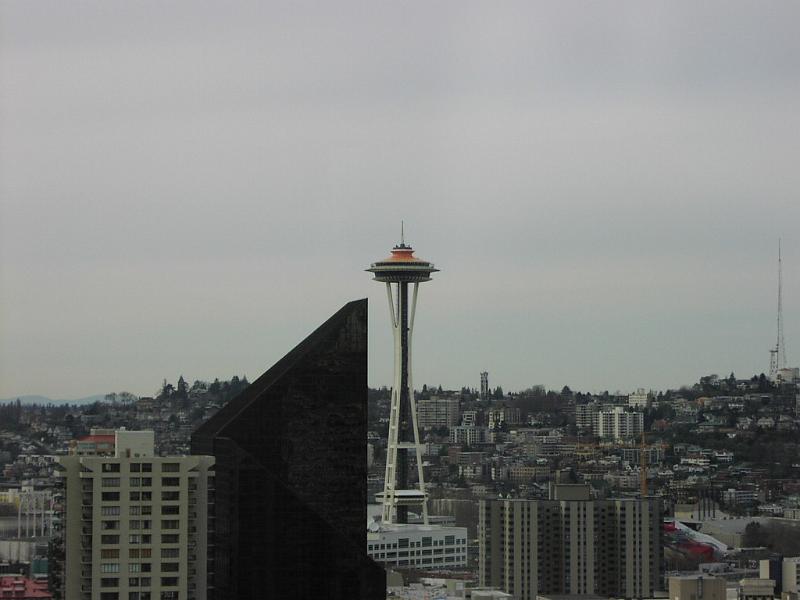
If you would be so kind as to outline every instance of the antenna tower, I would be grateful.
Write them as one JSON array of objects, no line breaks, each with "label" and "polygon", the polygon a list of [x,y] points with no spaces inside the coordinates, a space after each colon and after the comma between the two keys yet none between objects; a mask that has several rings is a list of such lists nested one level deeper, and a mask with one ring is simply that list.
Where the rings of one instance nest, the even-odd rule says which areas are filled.
[{"label": "antenna tower", "polygon": [[778,371],[786,367],[786,355],[783,328],[782,299],[782,268],[781,241],[779,237],[778,250],[778,289],[777,312],[777,338],[775,347],[770,352],[770,378],[774,381],[777,379]]}]

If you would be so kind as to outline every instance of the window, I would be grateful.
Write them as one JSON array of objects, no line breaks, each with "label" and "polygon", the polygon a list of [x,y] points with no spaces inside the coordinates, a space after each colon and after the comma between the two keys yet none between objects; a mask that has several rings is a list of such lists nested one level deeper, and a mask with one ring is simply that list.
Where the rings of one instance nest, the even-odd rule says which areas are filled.
[{"label": "window", "polygon": [[120,487],[120,478],[118,477],[111,478],[103,477],[101,487]]},{"label": "window", "polygon": [[129,515],[132,516],[137,516],[141,514],[141,507],[139,506],[130,506],[129,509]]},{"label": "window", "polygon": [[108,587],[118,587],[118,578],[101,578],[101,587],[107,588]]},{"label": "window", "polygon": [[133,549],[129,549],[129,558],[139,558],[140,554],[139,555],[140,551],[138,548],[131,548]]},{"label": "window", "polygon": [[152,472],[152,464],[150,463],[142,463],[142,472],[144,473],[148,473]]},{"label": "window", "polygon": [[145,544],[150,544],[151,542],[151,535],[147,534],[143,535],[142,536],[142,543]]},{"label": "window", "polygon": [[119,573],[119,563],[101,563],[101,573]]},{"label": "window", "polygon": [[131,463],[130,466],[130,472],[137,472],[135,473],[141,472],[141,464],[139,463]]},{"label": "window", "polygon": [[180,491],[161,491],[161,497],[162,501],[176,501],[180,500]]},{"label": "window", "polygon": [[142,480],[142,487],[151,487],[152,485],[152,478],[150,477],[143,477]]},{"label": "window", "polygon": [[120,492],[102,492],[101,497],[102,502],[112,502],[120,500]]},{"label": "window", "polygon": [[161,530],[170,530],[179,529],[180,524],[179,520],[161,520]]},{"label": "window", "polygon": [[129,563],[129,572],[132,573],[137,573],[141,572],[141,563]]},{"label": "window", "polygon": [[116,516],[120,515],[120,506],[102,506],[101,509],[101,516]]},{"label": "window", "polygon": [[141,479],[138,477],[132,477],[129,479],[129,483],[130,487],[140,487]]},{"label": "window", "polygon": [[137,530],[141,528],[140,525],[141,525],[139,520],[130,520],[129,523],[129,529],[132,530]]},{"label": "window", "polygon": [[137,491],[132,491],[129,493],[129,497],[130,501],[139,501],[141,497],[141,493]]},{"label": "window", "polygon": [[162,534],[161,537],[161,542],[166,544],[169,543],[179,543],[179,535],[177,534]]},{"label": "window", "polygon": [[178,505],[166,505],[161,507],[161,515],[178,515],[180,511],[179,512],[180,506]]},{"label": "window", "polygon": [[108,559],[119,558],[120,553],[119,549],[101,549],[101,559]]},{"label": "window", "polygon": [[179,472],[180,470],[180,464],[178,463],[163,463],[162,466],[162,472]]},{"label": "window", "polygon": [[177,572],[179,569],[179,562],[161,562],[161,572]]},{"label": "window", "polygon": [[140,544],[141,542],[141,536],[138,534],[131,534],[130,536],[129,534],[129,539],[128,543],[131,544]]},{"label": "window", "polygon": [[180,478],[176,477],[162,477],[161,481],[162,487],[176,487],[180,485]]},{"label": "window", "polygon": [[152,507],[148,505],[147,505],[141,507],[142,509],[141,515],[150,515],[152,512]]},{"label": "window", "polygon": [[146,491],[148,492],[142,492],[141,495],[141,500],[147,502],[151,501],[152,499],[152,492]]},{"label": "window", "polygon": [[101,535],[101,543],[104,544],[119,544],[119,535]]},{"label": "window", "polygon": [[144,558],[150,558],[151,556],[152,549],[150,548],[142,548],[141,551],[141,557]]},{"label": "window", "polygon": [[120,473],[120,463],[102,463],[102,473]]},{"label": "window", "polygon": [[164,586],[177,586],[178,584],[178,577],[162,577],[161,580],[161,585]]},{"label": "window", "polygon": [[161,558],[179,558],[180,548],[161,548]]},{"label": "window", "polygon": [[101,522],[101,530],[118,530],[120,524],[118,520],[106,520]]},{"label": "window", "polygon": [[119,593],[117,592],[101,592],[100,597],[101,600],[119,600]]}]

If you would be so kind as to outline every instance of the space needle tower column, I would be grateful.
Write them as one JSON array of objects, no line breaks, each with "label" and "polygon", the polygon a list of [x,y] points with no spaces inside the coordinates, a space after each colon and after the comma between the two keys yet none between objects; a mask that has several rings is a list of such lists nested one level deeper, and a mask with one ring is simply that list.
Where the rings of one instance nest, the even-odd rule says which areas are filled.
[{"label": "space needle tower column", "polygon": [[[392,391],[384,491],[382,495],[378,495],[382,504],[382,518],[384,523],[408,523],[408,507],[415,507],[422,516],[424,524],[428,525],[427,498],[424,482],[419,434],[411,371],[411,344],[419,283],[429,281],[432,273],[438,271],[433,264],[413,256],[413,248],[405,243],[401,234],[401,243],[393,248],[389,257],[372,264],[368,271],[374,273],[374,280],[386,283],[394,342],[394,383]],[[418,475],[418,485],[411,489],[408,476],[409,453],[412,449],[415,453]],[[412,298],[409,308],[409,284],[413,284]]]}]

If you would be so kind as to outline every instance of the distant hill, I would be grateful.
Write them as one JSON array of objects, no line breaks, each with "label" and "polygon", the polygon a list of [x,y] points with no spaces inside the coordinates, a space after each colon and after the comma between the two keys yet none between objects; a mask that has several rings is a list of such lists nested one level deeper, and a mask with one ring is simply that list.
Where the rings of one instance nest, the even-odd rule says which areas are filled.
[{"label": "distant hill", "polygon": [[0,404],[6,404],[10,402],[15,402],[18,397],[23,405],[40,404],[75,404],[82,405],[104,400],[105,395],[100,394],[76,399],[52,399],[44,396],[36,395],[22,395],[0,400]]}]

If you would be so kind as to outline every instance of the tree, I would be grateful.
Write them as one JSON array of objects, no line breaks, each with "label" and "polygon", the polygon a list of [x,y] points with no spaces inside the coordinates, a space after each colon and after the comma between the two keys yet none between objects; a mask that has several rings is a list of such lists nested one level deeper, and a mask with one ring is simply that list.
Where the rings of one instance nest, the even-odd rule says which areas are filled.
[{"label": "tree", "polygon": [[158,395],[158,400],[165,400],[170,398],[174,392],[174,386],[168,382],[165,377],[163,381],[160,393]]},{"label": "tree", "polygon": [[184,379],[182,375],[180,375],[177,384],[175,391],[175,397],[182,399],[186,399],[188,396],[188,385]]},{"label": "tree", "polygon": [[504,396],[503,390],[501,386],[497,386],[494,391],[494,395],[493,393],[495,399],[502,399]]}]

